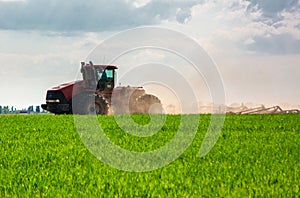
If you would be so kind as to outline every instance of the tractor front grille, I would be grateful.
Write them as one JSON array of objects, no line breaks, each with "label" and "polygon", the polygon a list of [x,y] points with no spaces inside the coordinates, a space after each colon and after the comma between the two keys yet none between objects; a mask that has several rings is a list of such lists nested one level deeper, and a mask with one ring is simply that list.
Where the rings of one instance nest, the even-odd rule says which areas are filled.
[{"label": "tractor front grille", "polygon": [[47,92],[46,101],[48,103],[56,103],[65,104],[67,103],[66,99],[64,95],[61,91],[53,91],[51,90]]}]

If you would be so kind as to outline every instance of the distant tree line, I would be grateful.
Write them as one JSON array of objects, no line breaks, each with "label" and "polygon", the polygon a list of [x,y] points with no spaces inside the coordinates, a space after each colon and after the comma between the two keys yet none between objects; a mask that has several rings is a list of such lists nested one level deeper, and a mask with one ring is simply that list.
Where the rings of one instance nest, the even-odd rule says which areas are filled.
[{"label": "distant tree line", "polygon": [[26,109],[27,108],[19,110],[17,110],[14,106],[8,107],[10,106],[1,106],[0,104],[0,114],[33,114],[46,113],[43,109],[42,112],[40,106],[30,106]]}]

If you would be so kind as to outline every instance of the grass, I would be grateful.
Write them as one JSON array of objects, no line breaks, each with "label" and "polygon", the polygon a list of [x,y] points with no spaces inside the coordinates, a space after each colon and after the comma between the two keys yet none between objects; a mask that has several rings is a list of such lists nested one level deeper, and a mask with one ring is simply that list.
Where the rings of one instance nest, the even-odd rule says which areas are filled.
[{"label": "grass", "polygon": [[[221,135],[217,143],[210,153],[203,158],[199,158],[198,153],[209,123],[210,115],[201,115],[201,120],[196,137],[190,147],[177,159],[172,163],[160,169],[154,171],[141,173],[125,172],[111,167],[103,163],[91,154],[83,144],[75,127],[73,117],[69,115],[54,116],[50,115],[31,115],[27,116],[15,115],[0,116],[0,197],[7,197],[13,196],[20,197],[45,196],[56,197],[91,196],[130,197],[134,196],[143,197],[175,197],[200,197],[251,197],[255,196],[268,197],[299,197],[300,193],[300,143],[300,115],[227,115]],[[149,151],[160,147],[172,139],[176,132],[181,116],[168,116],[166,123],[160,132],[148,138],[142,138],[134,137],[124,133],[115,122],[113,116],[99,116],[98,118],[108,137],[115,143],[124,148],[137,151]],[[133,119],[145,125],[144,120],[148,120],[142,115],[136,115]]]}]

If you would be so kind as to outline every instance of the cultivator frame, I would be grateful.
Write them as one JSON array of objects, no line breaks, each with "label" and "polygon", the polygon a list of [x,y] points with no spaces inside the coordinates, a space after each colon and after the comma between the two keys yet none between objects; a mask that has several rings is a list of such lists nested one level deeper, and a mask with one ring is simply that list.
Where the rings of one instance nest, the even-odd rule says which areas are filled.
[{"label": "cultivator frame", "polygon": [[267,108],[263,105],[260,107],[252,108],[244,110],[237,112],[227,112],[227,114],[300,114],[300,110],[296,109],[284,110],[279,106],[277,106],[267,107]]}]

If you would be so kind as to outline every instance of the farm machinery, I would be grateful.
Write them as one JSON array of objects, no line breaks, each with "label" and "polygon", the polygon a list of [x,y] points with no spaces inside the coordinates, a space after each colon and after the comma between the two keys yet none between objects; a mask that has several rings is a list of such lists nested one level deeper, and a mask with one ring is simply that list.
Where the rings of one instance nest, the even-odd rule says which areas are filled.
[{"label": "farm machinery", "polygon": [[241,110],[236,112],[232,111],[227,112],[227,114],[300,114],[300,110],[296,109],[284,110],[279,106],[265,107],[263,104],[262,106],[254,108],[248,108],[244,106],[238,108]]},{"label": "farm machinery", "polygon": [[117,67],[112,65],[95,65],[90,61],[89,63],[81,62],[81,71],[83,80],[63,84],[52,88],[47,91],[46,100],[46,104],[41,105],[43,109],[55,114],[121,114],[130,113],[137,114],[158,113],[162,113],[162,104],[158,97],[151,94],[147,94],[145,90],[141,87],[137,87],[123,86],[115,87],[116,81],[116,73]]}]

